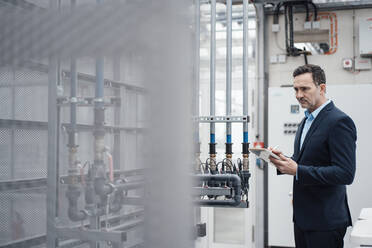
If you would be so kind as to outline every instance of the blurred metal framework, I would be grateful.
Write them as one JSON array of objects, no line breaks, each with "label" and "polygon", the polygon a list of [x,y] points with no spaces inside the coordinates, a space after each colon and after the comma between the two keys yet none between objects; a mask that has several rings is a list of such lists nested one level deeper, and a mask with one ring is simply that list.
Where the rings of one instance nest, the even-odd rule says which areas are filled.
[{"label": "blurred metal framework", "polygon": [[[67,227],[58,227],[61,202],[59,196],[69,178],[63,171],[61,161],[65,160],[61,151],[64,145],[61,140],[64,132],[69,129],[71,123],[62,121],[61,114],[62,109],[69,107],[59,93],[63,81],[70,78],[70,70],[61,70],[61,60],[56,56],[51,56],[47,64],[31,61],[24,62],[14,65],[3,65],[4,70],[1,74],[0,87],[4,93],[9,91],[10,95],[1,94],[0,100],[2,104],[0,116],[0,132],[2,141],[0,140],[2,151],[7,157],[2,158],[0,171],[5,170],[7,174],[2,174],[0,181],[0,198],[10,202],[9,208],[1,207],[0,217],[9,218],[12,223],[7,221],[0,224],[2,230],[9,230],[1,233],[0,247],[31,247],[46,244],[46,247],[74,247],[79,246],[88,241],[110,241],[117,245],[127,240],[126,232],[143,224],[143,208],[123,214],[109,217],[109,219],[100,220],[99,227],[109,221],[113,226],[107,231],[80,231],[80,225]],[[124,126],[120,121],[120,114],[125,106],[119,97],[113,101],[107,103],[114,108],[113,114],[114,124],[104,126],[106,132],[111,135],[114,144],[113,149],[114,165],[115,169],[114,174],[115,178],[136,176],[144,174],[143,170],[139,169],[127,171],[121,170],[120,159],[122,149],[121,134],[130,133],[136,134],[144,131],[144,127],[134,126]],[[39,152],[44,154],[43,158],[35,163],[39,169],[36,176],[23,176],[15,171],[16,159],[26,155],[24,145],[17,143],[17,139],[28,139],[29,147],[27,153]],[[104,86],[118,92],[123,91],[129,94],[133,92],[135,96],[146,94],[144,88],[125,83],[120,81],[120,60],[113,59],[114,78],[104,79]],[[14,216],[19,216],[18,212],[14,210],[13,199],[19,199],[23,202],[27,202],[27,199],[33,199],[33,195],[37,195],[42,207],[34,210],[41,214],[30,216],[28,220],[19,220],[19,224],[15,223]],[[32,104],[21,106],[21,110],[17,109],[22,100],[19,90],[25,88],[25,94],[32,96],[41,86],[44,99],[38,99],[45,107],[37,111],[49,110],[39,116],[31,115]],[[21,226],[23,221],[34,224],[36,230],[36,226],[43,225],[46,232],[35,235],[28,235],[28,230],[21,230],[22,235],[8,237],[14,225]],[[25,0],[17,0],[13,1],[1,0],[0,8],[5,7],[25,10],[44,9]],[[78,80],[93,86],[96,81],[96,76],[85,73],[78,73]],[[77,128],[78,132],[83,133],[92,132],[94,128],[93,124],[78,123]],[[129,196],[126,204],[135,205],[143,205],[143,201]],[[142,247],[142,241],[138,240],[130,243],[125,247]],[[35,72],[35,76],[26,73],[17,81],[18,72],[24,71]],[[43,144],[44,150],[31,150],[31,143],[38,149],[39,143]],[[50,0],[50,8],[57,8],[58,0]],[[92,99],[83,98],[85,106],[92,106]],[[93,242],[89,246],[96,247],[97,243]],[[18,113],[22,113],[23,117],[19,117]],[[22,171],[28,167],[17,169]],[[88,223],[84,223],[84,227],[88,227]],[[9,214],[8,210],[14,212]],[[9,155],[9,160],[5,160]]]},{"label": "blurred metal framework", "polygon": [[[61,229],[55,233],[55,221],[58,214],[58,201],[57,197],[59,184],[63,185],[63,180],[67,178],[66,175],[59,175],[59,134],[63,127],[68,128],[69,123],[64,123],[60,121],[58,116],[61,106],[60,100],[57,94],[57,87],[63,77],[69,78],[70,72],[66,70],[59,70],[58,57],[50,57],[48,65],[36,63],[23,64],[24,68],[44,74],[48,74],[49,103],[48,120],[41,121],[31,119],[27,120],[0,118],[0,129],[9,132],[10,142],[10,167],[14,168],[16,152],[14,148],[14,139],[15,133],[19,130],[28,130],[30,131],[41,130],[45,133],[48,132],[48,174],[43,177],[23,179],[12,178],[7,180],[1,179],[0,184],[0,194],[14,193],[16,191],[39,189],[47,189],[47,193],[41,193],[46,195],[49,208],[47,213],[46,220],[49,225],[47,229],[49,233],[48,238],[45,233],[13,240],[8,242],[0,243],[0,247],[28,247],[40,245],[48,242],[48,247],[56,246],[56,239],[58,235],[71,237],[76,240],[75,234],[71,232],[72,229]],[[372,1],[367,0],[361,1],[336,2],[319,4],[319,8],[330,9],[336,10],[341,9],[360,8],[364,7],[369,8],[372,6]],[[141,132],[144,128],[115,125],[116,126],[106,126],[107,131],[115,134],[116,143],[114,156],[120,156],[120,137],[121,131],[128,132]],[[15,93],[16,87],[28,84],[28,86],[45,86],[44,83],[33,80],[29,83],[16,82],[12,78],[9,85],[3,84],[2,88],[9,87],[12,95],[10,105],[12,115],[14,118]],[[142,93],[145,92],[143,88],[137,87],[120,82],[120,79],[105,79],[105,87],[125,88],[133,91]],[[1,0],[0,6],[13,6],[17,8],[30,9],[41,8],[24,0]],[[118,218],[127,219],[133,217],[138,217],[143,214],[143,210],[138,210],[124,216],[112,217],[111,221],[115,222]],[[85,241],[68,240],[63,240],[58,247],[72,247],[81,244]],[[92,83],[95,82],[95,75],[79,73],[77,79]],[[106,239],[119,242],[124,240],[125,236],[121,233],[110,237],[98,237],[98,240]],[[136,175],[144,172],[139,171],[124,171],[118,170],[114,172],[116,176],[125,175]],[[260,63],[259,73],[258,78],[264,83],[266,76],[264,67],[264,63]],[[92,125],[82,124],[77,126],[80,131],[92,131]],[[266,1],[255,0],[250,2],[262,6],[266,3],[280,2],[276,0]],[[128,227],[142,223],[142,219],[139,218],[133,223],[128,222]],[[259,29],[258,39],[264,39],[264,30]],[[57,8],[57,0],[50,0],[52,8]],[[96,238],[98,233],[91,232],[89,238]],[[271,9],[265,9],[265,13],[270,14]],[[234,4],[238,4],[243,1],[233,1]],[[257,55],[264,56],[263,51]],[[264,41],[256,43],[264,45]],[[263,49],[263,46],[257,48],[258,50]],[[140,244],[133,244],[134,248]],[[200,1],[205,3],[210,1]],[[258,59],[262,61],[264,57]],[[120,227],[124,229],[127,227]]]}]

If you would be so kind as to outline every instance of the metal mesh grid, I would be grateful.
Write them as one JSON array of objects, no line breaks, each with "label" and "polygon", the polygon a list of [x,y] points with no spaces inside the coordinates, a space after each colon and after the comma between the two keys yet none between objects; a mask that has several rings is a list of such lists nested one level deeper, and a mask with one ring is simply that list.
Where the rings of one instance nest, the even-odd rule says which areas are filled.
[{"label": "metal mesh grid", "polygon": [[120,136],[121,140],[121,170],[127,170],[136,169],[137,167],[136,153],[137,141],[136,133],[134,132],[128,132],[122,131]]},{"label": "metal mesh grid", "polygon": [[146,100],[144,95],[143,94],[139,94],[137,97],[137,127],[145,128],[146,127],[146,123],[148,120],[149,113],[147,113],[148,109],[146,107]]},{"label": "metal mesh grid", "polygon": [[14,165],[14,178],[21,179],[31,178],[46,177],[47,171],[46,167],[47,161],[47,130],[15,130]]},{"label": "metal mesh grid", "polygon": [[122,111],[123,111],[121,117],[121,122],[124,126],[131,127],[136,127],[137,123],[137,92],[130,90],[125,90],[123,94],[121,95],[123,108]]},{"label": "metal mesh grid", "polygon": [[46,231],[45,225],[46,205],[45,191],[41,190],[27,190],[29,191],[6,192],[0,192],[0,246],[5,243],[36,235],[44,234]]},{"label": "metal mesh grid", "polygon": [[15,82],[25,83],[30,82],[34,82],[43,83],[47,84],[48,80],[48,74],[43,72],[28,69],[24,69],[23,67],[23,69],[15,71]]},{"label": "metal mesh grid", "polygon": [[13,76],[14,77],[12,68],[8,67],[1,67],[0,70],[0,85],[5,84],[11,84],[13,80]]},{"label": "metal mesh grid", "polygon": [[11,131],[6,129],[0,129],[0,180],[6,180],[10,178],[11,178],[11,145],[10,147],[11,141]]},{"label": "metal mesh grid", "polygon": [[10,119],[12,116],[12,104],[11,106],[12,100],[12,89],[8,87],[1,87],[1,83],[0,86],[0,119]]},{"label": "metal mesh grid", "polygon": [[17,87],[15,90],[15,119],[19,120],[42,121],[47,121],[47,112],[48,108],[47,103],[48,90],[47,86],[34,86],[30,87]]},{"label": "metal mesh grid", "polygon": [[[105,113],[105,121],[106,125],[114,126],[115,124],[115,108],[114,106],[110,106],[106,108]],[[110,87],[105,87],[104,90],[104,94],[106,98],[108,98],[115,97],[120,91],[120,89]]]}]

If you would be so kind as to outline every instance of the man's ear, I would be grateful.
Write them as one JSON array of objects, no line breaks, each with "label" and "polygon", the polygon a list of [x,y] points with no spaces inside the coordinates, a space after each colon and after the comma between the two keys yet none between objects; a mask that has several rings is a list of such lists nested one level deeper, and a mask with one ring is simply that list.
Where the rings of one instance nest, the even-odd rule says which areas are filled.
[{"label": "man's ear", "polygon": [[319,86],[321,91],[325,96],[326,93],[326,84],[320,84]]}]

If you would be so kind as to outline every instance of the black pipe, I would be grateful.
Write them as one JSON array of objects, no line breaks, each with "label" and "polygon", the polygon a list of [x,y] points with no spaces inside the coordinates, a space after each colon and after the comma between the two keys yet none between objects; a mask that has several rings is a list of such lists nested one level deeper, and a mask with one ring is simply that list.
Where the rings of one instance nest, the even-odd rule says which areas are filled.
[{"label": "black pipe", "polygon": [[312,20],[316,21],[317,19],[317,14],[318,16],[317,10],[317,6],[311,1],[307,3],[310,4],[313,6],[314,12],[314,19]]},{"label": "black pipe", "polygon": [[303,49],[303,53],[304,57],[305,65],[309,64],[308,63],[307,54],[305,46]]},{"label": "black pipe", "polygon": [[110,211],[111,213],[115,213],[120,211],[123,205],[124,197],[123,193],[124,194],[123,190],[119,190],[114,193],[114,199],[112,203],[110,205]]},{"label": "black pipe", "polygon": [[78,208],[78,197],[79,199],[81,193],[78,186],[76,185],[69,185],[66,194],[66,196],[68,200],[68,216],[70,220],[75,221],[81,221],[86,219],[87,218],[87,214],[83,211],[79,211]]},{"label": "black pipe", "polygon": [[283,2],[280,2],[276,5],[274,13],[273,24],[278,24],[279,22],[279,11],[281,7],[283,4]]},{"label": "black pipe", "polygon": [[217,154],[216,151],[216,143],[209,143],[209,154]]},{"label": "black pipe", "polygon": [[245,142],[243,143],[242,144],[242,154],[249,154],[249,144],[251,143]]},{"label": "black pipe", "polygon": [[293,7],[291,4],[289,7],[288,18],[289,16],[289,43],[290,51],[291,55],[295,55],[294,41],[294,37],[293,16]]},{"label": "black pipe", "polygon": [[226,147],[225,155],[226,154],[233,154],[232,149],[232,147],[233,143],[225,143]]},{"label": "black pipe", "polygon": [[241,180],[238,175],[232,174],[224,174],[214,175],[206,174],[202,175],[198,174],[200,175],[193,175],[193,176],[198,182],[202,181],[213,182],[230,182],[234,190],[234,196],[232,199],[224,200],[195,200],[194,203],[204,206],[238,206],[241,202]]},{"label": "black pipe", "polygon": [[94,181],[94,189],[97,195],[102,196],[100,197],[106,196],[114,191],[114,186],[107,183],[106,184],[106,179],[103,177],[96,177]]},{"label": "black pipe", "polygon": [[309,16],[309,10],[307,2],[306,1],[303,5],[305,6],[306,10],[306,22],[310,21]]},{"label": "black pipe", "polygon": [[285,41],[287,56],[291,56],[288,42],[288,19],[287,15],[288,7],[286,4],[284,7],[284,11],[285,27]]},{"label": "black pipe", "polygon": [[122,207],[125,202],[124,196],[128,195],[127,194],[127,190],[136,189],[144,186],[144,181],[136,182],[129,182],[121,181],[116,183],[115,188],[116,190],[114,194],[114,199],[110,206],[110,212],[114,212],[113,213],[120,211]]},{"label": "black pipe", "polygon": [[86,205],[93,205],[95,202],[95,196],[93,182],[92,175],[94,174],[93,170],[94,170],[90,165],[86,179],[85,194],[85,199]]}]

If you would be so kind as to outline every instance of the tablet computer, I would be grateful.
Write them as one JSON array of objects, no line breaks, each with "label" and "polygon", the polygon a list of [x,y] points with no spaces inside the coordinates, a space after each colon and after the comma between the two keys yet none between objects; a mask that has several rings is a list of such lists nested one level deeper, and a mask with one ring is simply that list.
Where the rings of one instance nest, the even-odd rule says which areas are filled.
[{"label": "tablet computer", "polygon": [[271,156],[276,159],[281,160],[281,158],[277,155],[273,153],[273,152],[266,148],[251,148],[248,150],[257,156],[261,159],[268,163],[270,162],[270,161],[269,157]]}]

